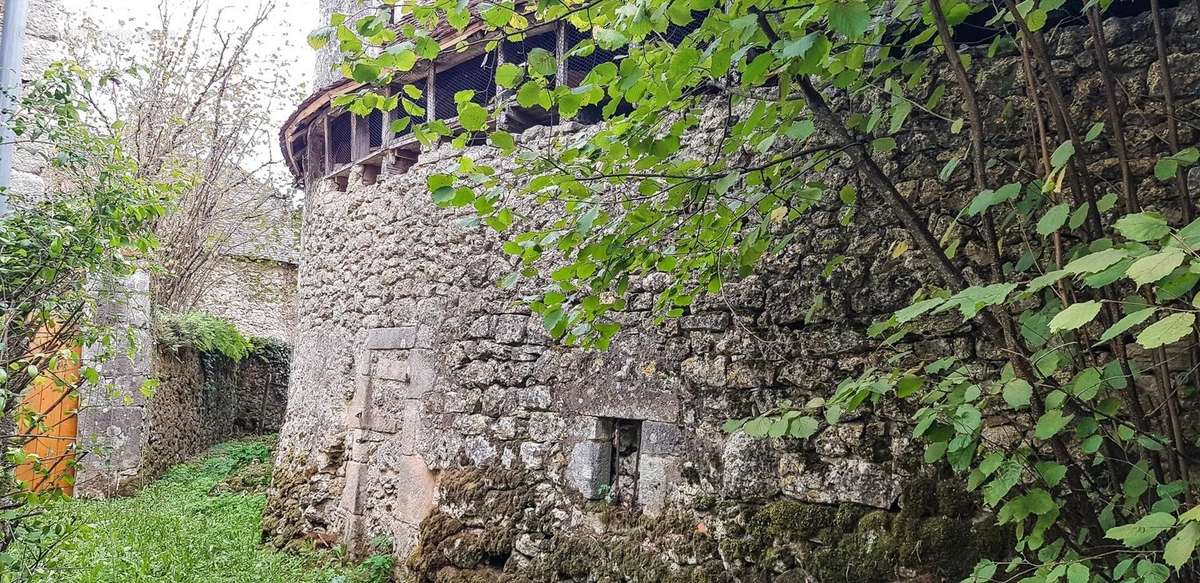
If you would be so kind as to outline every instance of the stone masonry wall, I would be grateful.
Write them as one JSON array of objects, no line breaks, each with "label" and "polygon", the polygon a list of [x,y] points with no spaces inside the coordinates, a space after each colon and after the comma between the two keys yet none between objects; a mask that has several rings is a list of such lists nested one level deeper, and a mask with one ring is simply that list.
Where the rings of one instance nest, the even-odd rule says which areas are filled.
[{"label": "stone masonry wall", "polygon": [[[300,315],[288,408],[264,525],[265,535],[279,547],[307,538],[340,540],[359,550],[372,536],[389,536],[412,578],[434,581],[552,580],[885,581],[925,575],[934,579],[957,577],[979,557],[1006,552],[1008,536],[935,469],[918,470],[903,463],[917,458],[905,428],[885,419],[857,418],[808,440],[754,440],[720,431],[723,420],[756,414],[782,401],[828,395],[839,380],[889,355],[875,353],[864,329],[873,321],[902,306],[921,285],[938,281],[914,250],[894,257],[891,250],[908,236],[897,220],[864,188],[851,225],[840,225],[841,203],[826,200],[788,228],[795,236],[787,251],[766,261],[754,275],[697,304],[679,320],[653,326],[644,315],[661,283],[651,276],[637,285],[623,331],[607,353],[580,351],[555,345],[516,299],[530,289],[500,290],[493,283],[513,268],[500,250],[501,238],[461,221],[467,214],[435,208],[424,188],[428,174],[450,171],[456,152],[443,146],[425,152],[409,172],[368,185],[354,174],[345,193],[325,183],[309,194],[306,210],[298,299]],[[944,121],[917,117],[884,167],[939,235],[973,193],[965,164],[945,182],[936,177],[947,159],[966,151],[966,135],[952,135]],[[1149,173],[1162,148],[1162,104],[1154,99],[1157,76],[1149,18],[1138,16],[1104,23],[1114,65],[1131,102],[1124,115],[1144,201],[1163,191]],[[977,72],[994,156],[1027,159],[1027,102],[1018,56],[1009,53]],[[1057,67],[1082,128],[1103,118],[1103,98],[1084,30],[1067,27],[1052,37]],[[1195,12],[1177,8],[1167,13],[1177,90],[1194,116],[1200,88],[1200,28]],[[930,326],[897,348],[922,356],[951,354],[984,363],[991,349],[973,330],[947,322]],[[548,149],[586,128],[571,125],[527,130],[521,141]],[[859,181],[852,168],[836,167],[823,176],[832,191]],[[1102,139],[1091,146],[1101,173],[1116,174],[1114,157]],[[467,154],[506,166],[490,148],[477,147]],[[835,255],[846,257],[828,279],[819,273]],[[969,263],[979,249],[967,240],[957,259]],[[709,129],[688,137],[697,144],[716,142]],[[1005,165],[996,165],[996,183],[1008,182]],[[948,73],[946,103],[957,102]],[[1183,143],[1196,144],[1197,131],[1188,128]]]},{"label": "stone masonry wall", "polygon": [[296,265],[286,262],[230,256],[223,256],[214,260],[211,267],[214,273],[213,284],[206,289],[196,305],[197,309],[230,321],[245,335],[273,338],[287,342],[291,341],[296,319]]},{"label": "stone masonry wall", "polygon": [[290,353],[284,347],[260,349],[237,364],[220,355],[202,354],[188,348],[175,352],[156,345],[152,327],[149,274],[142,272],[98,287],[97,323],[113,326],[113,347],[91,346],[85,350],[84,360],[95,363],[101,381],[96,384],[84,383],[80,389],[77,443],[82,454],[76,475],[75,495],[82,497],[101,498],[127,494],[174,465],[218,442],[242,435],[274,433],[280,429],[286,404]]}]

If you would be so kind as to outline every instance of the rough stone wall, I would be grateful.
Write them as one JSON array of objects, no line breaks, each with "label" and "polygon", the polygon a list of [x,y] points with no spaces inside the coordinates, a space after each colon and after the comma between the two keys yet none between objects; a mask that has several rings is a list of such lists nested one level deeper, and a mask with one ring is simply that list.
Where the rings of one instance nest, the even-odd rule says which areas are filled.
[{"label": "rough stone wall", "polygon": [[[428,174],[450,171],[456,153],[443,146],[423,153],[412,170],[368,186],[355,174],[346,193],[322,184],[307,199],[298,299],[300,312],[290,397],[264,529],[274,543],[335,535],[355,547],[376,534],[394,538],[397,554],[421,579],[491,581],[503,574],[518,580],[765,580],[880,581],[916,576],[953,577],[979,556],[1005,551],[1005,537],[967,496],[901,462],[917,458],[903,428],[883,419],[855,418],[810,440],[754,440],[720,431],[722,421],[830,393],[839,380],[880,359],[864,332],[869,323],[898,308],[924,283],[938,281],[915,251],[894,257],[890,250],[908,234],[865,188],[851,225],[840,225],[841,204],[828,200],[788,228],[795,235],[791,246],[752,275],[661,327],[643,317],[660,282],[648,277],[634,292],[625,329],[607,353],[584,352],[557,346],[542,333],[541,322],[513,301],[525,290],[498,290],[493,283],[513,267],[499,250],[500,238],[458,220],[465,214],[434,207],[424,189]],[[938,234],[973,193],[965,167],[943,182],[936,177],[946,160],[965,151],[966,141],[937,119],[916,117],[885,167]],[[1163,191],[1149,172],[1161,151],[1162,115],[1155,96],[1157,74],[1148,18],[1109,19],[1104,26],[1116,72],[1134,102],[1124,115],[1145,201]],[[1026,102],[1018,55],[995,58],[978,73],[994,155],[1028,160]],[[1054,35],[1055,63],[1081,125],[1101,120],[1105,109],[1084,30],[1069,27]],[[1200,95],[1200,27],[1193,12],[1178,8],[1167,13],[1178,94]],[[922,356],[951,354],[984,362],[992,349],[972,331],[947,322],[929,327],[897,348]],[[528,130],[521,140],[545,148],[581,129],[572,125]],[[1117,169],[1104,140],[1092,144],[1098,167],[1109,178]],[[858,178],[842,166],[824,176],[833,190]],[[630,454],[616,425],[640,426]],[[489,148],[472,148],[467,154],[506,166]],[[830,258],[846,257],[828,279],[819,275]],[[968,240],[958,256],[969,263],[979,249]],[[635,482],[611,484],[611,466]],[[710,144],[716,137],[700,131],[688,139]],[[949,104],[956,100],[949,75],[943,73]],[[1188,128],[1183,143],[1196,144],[1198,132]],[[626,500],[611,500],[614,489],[626,493]]]},{"label": "rough stone wall", "polygon": [[[128,494],[172,467],[213,445],[242,435],[257,435],[277,432],[282,424],[286,404],[289,355],[286,350],[280,352],[258,351],[237,364],[222,355],[202,353],[186,348],[175,351],[156,345],[149,329],[133,327],[139,346],[132,359],[123,353],[100,365],[101,386],[85,386],[79,414],[79,444],[87,452],[77,473],[76,496],[102,498]],[[156,381],[152,392],[145,394],[140,389],[147,378]],[[130,309],[124,309],[117,324],[131,321]]]},{"label": "rough stone wall", "polygon": [[269,361],[254,353],[238,364],[221,355],[201,353],[191,349],[182,349],[176,352],[159,348],[156,355],[154,376],[160,383],[149,408],[149,437],[139,475],[141,482],[156,477],[172,466],[216,444],[240,436],[276,433],[282,424],[287,394],[287,360]]},{"label": "rough stone wall", "polygon": [[142,391],[144,384],[153,374],[152,358],[154,343],[150,314],[149,273],[139,272],[121,280],[102,282],[97,289],[96,323],[113,327],[113,346],[106,348],[100,345],[85,347],[83,361],[93,363],[100,377],[100,383],[83,383],[80,388],[76,445],[81,453],[76,471],[75,495],[85,497],[104,497],[115,495],[124,484],[134,479],[140,471],[148,438],[148,402]]},{"label": "rough stone wall", "polygon": [[195,308],[231,321],[245,335],[273,338],[290,343],[296,320],[296,267],[294,263],[237,256],[223,256],[214,261],[212,284],[205,289]]}]

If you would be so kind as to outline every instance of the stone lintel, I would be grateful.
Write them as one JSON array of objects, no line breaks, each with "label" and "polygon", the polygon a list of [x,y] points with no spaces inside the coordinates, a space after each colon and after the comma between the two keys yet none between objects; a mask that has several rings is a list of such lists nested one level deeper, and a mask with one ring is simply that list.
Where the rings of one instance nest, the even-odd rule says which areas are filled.
[{"label": "stone lintel", "polygon": [[385,350],[410,349],[415,346],[417,330],[416,326],[399,326],[401,327],[378,328],[368,330],[365,346],[369,350]]}]

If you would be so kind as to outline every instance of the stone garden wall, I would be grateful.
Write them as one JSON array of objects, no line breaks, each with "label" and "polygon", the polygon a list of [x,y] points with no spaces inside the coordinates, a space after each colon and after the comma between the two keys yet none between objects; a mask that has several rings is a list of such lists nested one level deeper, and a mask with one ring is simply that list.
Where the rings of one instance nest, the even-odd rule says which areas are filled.
[{"label": "stone garden wall", "polygon": [[[908,237],[898,221],[863,187],[850,225],[841,225],[842,203],[829,199],[786,229],[795,236],[785,252],[767,260],[755,274],[694,306],[684,317],[657,327],[644,317],[661,282],[652,277],[637,284],[622,333],[606,353],[559,347],[543,334],[541,323],[515,300],[530,289],[501,290],[494,283],[512,269],[496,235],[468,224],[465,213],[435,208],[424,188],[428,174],[450,171],[456,152],[445,145],[423,153],[413,169],[367,185],[356,172],[344,192],[327,183],[312,190],[306,204],[291,392],[263,532],[277,546],[301,545],[304,539],[345,542],[358,552],[375,535],[393,539],[398,559],[421,581],[491,581],[503,574],[518,580],[886,581],[925,575],[952,578],[981,556],[1005,552],[1008,536],[932,469],[918,470],[904,462],[918,459],[899,410],[880,418],[855,418],[810,440],[755,440],[722,432],[721,422],[831,392],[839,380],[887,357],[865,334],[867,325],[905,304],[921,285],[938,281],[916,251],[892,253]],[[966,153],[966,135],[952,135],[945,121],[917,117],[884,165],[940,236],[972,193],[967,163],[943,182],[937,176],[948,158]],[[1130,106],[1124,112],[1145,201],[1161,190],[1148,174],[1161,149],[1162,122],[1148,18],[1109,19],[1104,26]],[[1019,57],[1010,53],[978,71],[993,154],[1016,162],[1038,154],[1027,150],[1030,128]],[[1099,78],[1082,75],[1092,58],[1084,29],[1068,27],[1054,34],[1055,62],[1081,124],[1101,120],[1104,110]],[[1193,11],[1168,12],[1177,88],[1193,118],[1200,89],[1200,27]],[[985,363],[991,348],[972,331],[947,320],[895,348],[922,356],[951,354]],[[533,128],[520,137],[526,144],[550,148],[588,129],[567,125]],[[852,168],[836,167],[822,176],[834,193],[844,184],[860,185]],[[1116,162],[1101,139],[1093,156],[1107,177],[1116,173]],[[968,263],[980,253],[968,236],[956,259]],[[466,153],[505,166],[492,148],[476,147]],[[837,255],[845,258],[827,279],[820,272]],[[699,131],[690,138],[699,146],[717,138]],[[1006,166],[998,163],[996,180],[1009,181]],[[957,99],[947,74],[946,103]],[[1183,143],[1196,144],[1197,132],[1188,128]]]},{"label": "stone garden wall", "polygon": [[162,474],[165,470],[219,442],[243,435],[275,433],[280,429],[286,404],[290,350],[281,341],[261,346],[237,364],[220,354],[205,354],[189,348],[172,350],[157,344],[151,322],[150,282],[147,272],[139,272],[130,277],[98,286],[97,321],[114,327],[113,347],[89,346],[85,351],[84,360],[94,363],[100,378],[98,384],[85,383],[80,387],[77,445],[81,453],[76,475],[76,496],[102,498],[128,494]]}]

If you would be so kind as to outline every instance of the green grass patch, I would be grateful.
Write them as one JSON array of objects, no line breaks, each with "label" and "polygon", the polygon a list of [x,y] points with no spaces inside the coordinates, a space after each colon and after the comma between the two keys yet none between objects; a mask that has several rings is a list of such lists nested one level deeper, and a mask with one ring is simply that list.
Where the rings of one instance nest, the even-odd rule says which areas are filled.
[{"label": "green grass patch", "polygon": [[[93,583],[328,583],[350,572],[327,554],[289,555],[264,548],[260,542],[260,520],[266,500],[261,487],[261,465],[270,463],[272,439],[258,438],[222,443],[194,461],[173,468],[163,477],[132,497],[105,501],[69,501],[54,508],[52,518],[77,524],[79,534],[53,553],[46,574],[37,581]],[[252,487],[230,489],[227,484],[249,482]]]}]

